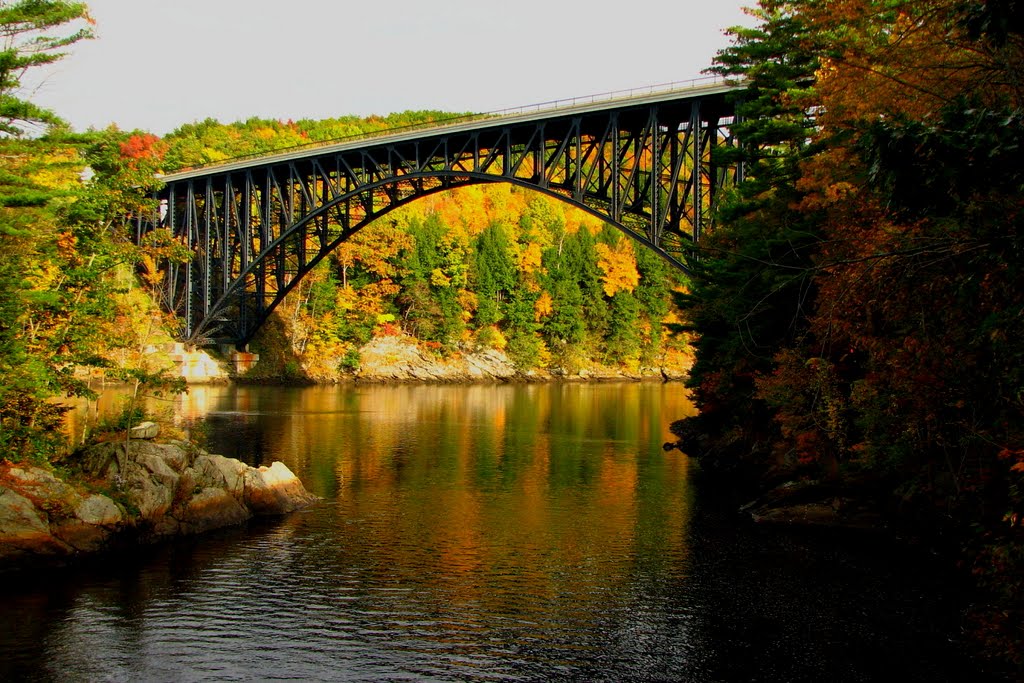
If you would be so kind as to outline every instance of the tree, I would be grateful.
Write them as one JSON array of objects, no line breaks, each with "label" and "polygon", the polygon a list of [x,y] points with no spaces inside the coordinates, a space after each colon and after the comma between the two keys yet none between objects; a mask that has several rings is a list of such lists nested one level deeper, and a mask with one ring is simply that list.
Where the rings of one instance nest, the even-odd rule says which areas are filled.
[{"label": "tree", "polygon": [[475,247],[474,272],[475,288],[478,298],[476,321],[479,326],[485,326],[497,323],[502,319],[502,305],[516,283],[515,264],[512,257],[512,244],[506,226],[496,221],[491,223],[477,237]]},{"label": "tree", "polygon": [[39,107],[17,95],[26,72],[34,68],[54,63],[65,56],[64,49],[81,40],[93,37],[89,27],[80,27],[62,35],[50,35],[53,29],[64,29],[68,24],[93,23],[85,4],[58,0],[18,0],[14,2],[0,2],[0,31],[4,38],[4,47],[0,54],[0,133],[15,137],[23,135],[28,127],[45,128],[62,123],[54,113]]},{"label": "tree", "polygon": [[80,220],[73,205],[80,192],[77,175],[81,168],[75,147],[57,140],[18,139],[31,129],[44,131],[61,123],[54,114],[20,98],[18,92],[27,70],[57,61],[63,54],[59,50],[91,35],[85,28],[58,37],[47,33],[77,20],[89,20],[84,5],[77,3],[28,1],[0,4],[0,29],[6,40],[0,55],[0,149],[6,162],[0,174],[0,374],[5,378],[0,389],[0,450],[17,458],[44,458],[60,450],[58,431],[64,409],[48,400],[58,394],[84,394],[88,389],[73,375],[74,364],[93,361],[90,341],[95,337],[109,288],[100,278],[115,256],[106,242],[99,238],[88,221]]},{"label": "tree", "polygon": [[1024,557],[1024,379],[1021,208],[1024,91],[1019,87],[1024,54],[1024,16],[1017,2],[762,0],[756,29],[735,29],[735,44],[718,55],[718,73],[745,76],[748,87],[734,129],[745,145],[735,153],[747,163],[748,177],[722,206],[716,232],[701,241],[690,295],[683,296],[698,351],[690,382],[701,414],[686,424],[707,435],[707,463],[751,465],[760,474],[781,465],[792,475],[829,476],[838,484],[870,481],[921,527],[934,526],[965,544],[965,561],[989,595],[977,599],[977,629],[993,651],[1023,666],[1019,635]]},{"label": "tree", "polygon": [[814,37],[793,3],[766,0],[751,13],[761,21],[757,28],[733,28],[734,44],[717,55],[714,71],[726,76],[744,76],[748,88],[736,106],[740,121],[733,125],[743,147],[725,153],[734,161],[743,161],[747,170],[744,182],[721,203],[716,232],[701,239],[697,258],[691,261],[691,292],[678,296],[678,303],[687,310],[688,330],[695,332],[695,363],[688,381],[701,412],[692,420],[699,432],[712,435],[707,466],[730,468],[741,462],[739,454],[756,453],[761,464],[784,459],[787,453],[771,450],[772,437],[777,433],[770,407],[756,395],[756,377],[773,372],[776,350],[790,346],[804,333],[813,292],[809,270],[819,237],[814,218],[796,210],[803,194],[798,185],[801,163],[818,149],[809,142],[813,122],[808,115],[808,99],[820,61]]}]

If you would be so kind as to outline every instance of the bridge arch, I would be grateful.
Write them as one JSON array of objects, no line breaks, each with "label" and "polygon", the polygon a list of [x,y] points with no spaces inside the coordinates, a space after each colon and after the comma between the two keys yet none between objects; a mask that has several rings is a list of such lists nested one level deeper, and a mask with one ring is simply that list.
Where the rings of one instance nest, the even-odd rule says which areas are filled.
[{"label": "bridge arch", "polygon": [[477,184],[505,182],[559,198],[609,224],[683,270],[686,253],[708,225],[718,190],[739,180],[740,167],[720,164],[714,148],[737,143],[729,127],[734,120],[726,89],[581,108],[540,116],[494,119],[292,153],[170,175],[159,197],[165,208],[160,218],[139,227],[138,238],[154,226],[166,227],[194,253],[191,263],[169,267],[165,299],[184,322],[184,337],[195,344],[207,340],[245,345],[289,291],[324,257],[365,226],[397,208],[436,192]]}]

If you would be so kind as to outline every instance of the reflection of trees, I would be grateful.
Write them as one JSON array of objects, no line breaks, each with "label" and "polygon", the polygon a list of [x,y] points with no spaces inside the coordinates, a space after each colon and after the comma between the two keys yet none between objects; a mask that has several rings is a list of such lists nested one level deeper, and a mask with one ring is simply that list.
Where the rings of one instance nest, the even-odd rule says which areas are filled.
[{"label": "reflection of trees", "polygon": [[[265,459],[282,459],[317,493],[333,500],[340,540],[350,551],[337,571],[359,571],[369,583],[423,588],[394,598],[418,603],[407,607],[457,622],[476,612],[518,615],[581,610],[599,619],[602,601],[641,574],[663,571],[686,555],[685,532],[688,512],[685,459],[661,453],[665,425],[689,409],[663,385],[458,386],[371,386],[288,389],[254,387],[233,389],[235,416],[257,423]],[[213,439],[232,439],[231,433]]]},{"label": "reflection of trees", "polygon": [[[216,593],[216,578],[203,570],[211,557],[217,575],[263,599],[296,604],[264,618],[283,623],[308,611],[306,592],[316,595],[318,613],[329,615],[327,629],[357,628],[371,649],[375,635],[432,657],[510,658],[538,666],[571,656],[594,662],[606,654],[628,663],[654,647],[669,652],[688,634],[677,620],[689,566],[687,531],[690,509],[686,459],[660,451],[667,424],[689,409],[671,386],[633,385],[263,387],[197,386],[179,404],[184,422],[202,418],[209,430],[209,450],[256,461],[284,460],[325,503],[290,518],[266,538],[221,551],[216,540],[193,572]],[[152,597],[126,597],[126,603],[150,603]],[[488,644],[509,648],[499,657]]]}]

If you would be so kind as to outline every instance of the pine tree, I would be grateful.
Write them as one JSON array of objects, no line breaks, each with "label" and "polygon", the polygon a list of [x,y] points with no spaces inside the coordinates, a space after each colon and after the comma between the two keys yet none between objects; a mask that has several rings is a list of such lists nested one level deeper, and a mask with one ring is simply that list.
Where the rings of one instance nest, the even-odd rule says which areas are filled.
[{"label": "pine tree", "polygon": [[24,75],[31,69],[53,63],[65,56],[63,50],[81,40],[93,37],[89,26],[80,26],[63,35],[48,35],[51,30],[65,27],[69,24],[92,23],[85,4],[55,0],[21,0],[13,2],[0,2],[0,31],[5,39],[4,48],[0,53],[0,132],[9,136],[22,136],[27,127],[38,129],[63,123],[55,114],[18,96]]},{"label": "pine tree", "polygon": [[742,147],[725,153],[731,161],[742,161],[746,169],[745,181],[720,206],[715,233],[706,236],[698,246],[699,257],[691,261],[692,290],[677,300],[687,311],[688,329],[696,332],[695,363],[688,381],[700,410],[697,431],[710,435],[724,457],[708,465],[732,466],[735,453],[763,450],[774,431],[769,408],[756,397],[755,378],[772,370],[776,351],[795,342],[806,327],[812,293],[810,269],[818,231],[814,219],[798,211],[800,163],[816,150],[808,144],[812,123],[806,104],[819,62],[819,52],[813,44],[811,33],[791,3],[766,0],[752,13],[761,21],[757,28],[733,28],[734,44],[717,55],[715,73],[744,79],[745,87],[736,106],[740,119],[733,127]]}]

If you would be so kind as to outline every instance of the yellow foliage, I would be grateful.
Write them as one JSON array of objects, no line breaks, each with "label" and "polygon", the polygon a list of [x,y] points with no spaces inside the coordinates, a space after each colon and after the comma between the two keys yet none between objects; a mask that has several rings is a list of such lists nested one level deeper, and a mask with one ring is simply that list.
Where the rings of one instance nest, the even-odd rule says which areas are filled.
[{"label": "yellow foliage", "polygon": [[479,346],[500,350],[504,350],[507,346],[507,339],[496,325],[491,325],[482,328],[478,331],[476,341]]},{"label": "yellow foliage", "polygon": [[610,247],[603,243],[598,243],[595,248],[599,256],[598,265],[602,272],[603,289],[606,295],[612,296],[619,291],[632,292],[638,284],[640,279],[631,242],[625,239],[620,239],[617,245]]},{"label": "yellow foliage", "polygon": [[356,308],[360,298],[360,293],[350,287],[348,288],[339,288],[336,297],[336,304],[339,310],[346,311],[350,311]]},{"label": "yellow foliage", "polygon": [[519,257],[519,268],[527,274],[531,274],[540,269],[542,260],[542,252],[541,247],[538,243],[530,242],[522,251]]},{"label": "yellow foliage", "polygon": [[[35,170],[27,174],[33,184],[50,189],[69,189],[79,184],[79,174],[81,170],[80,161],[75,153],[65,150],[58,150],[42,155],[41,159],[46,161],[39,165]],[[10,170],[14,170],[15,164],[9,162]]]},{"label": "yellow foliage", "polygon": [[552,298],[548,292],[544,291],[537,300],[535,304],[535,320],[539,321],[542,318],[550,315],[553,311],[553,302]]},{"label": "yellow foliage", "polygon": [[550,366],[552,359],[552,355],[546,343],[540,339],[538,351],[538,367],[542,368],[546,368]]},{"label": "yellow foliage", "polygon": [[458,292],[457,300],[459,305],[463,310],[464,314],[468,313],[470,318],[477,309],[478,305],[478,298],[475,292],[469,290],[463,289]]},{"label": "yellow foliage", "polygon": [[451,285],[452,279],[446,275],[440,268],[435,268],[431,273],[430,280],[432,285],[447,287]]},{"label": "yellow foliage", "polygon": [[204,147],[203,150],[202,155],[204,159],[204,163],[214,163],[228,159],[230,157],[227,153],[211,147]]}]

